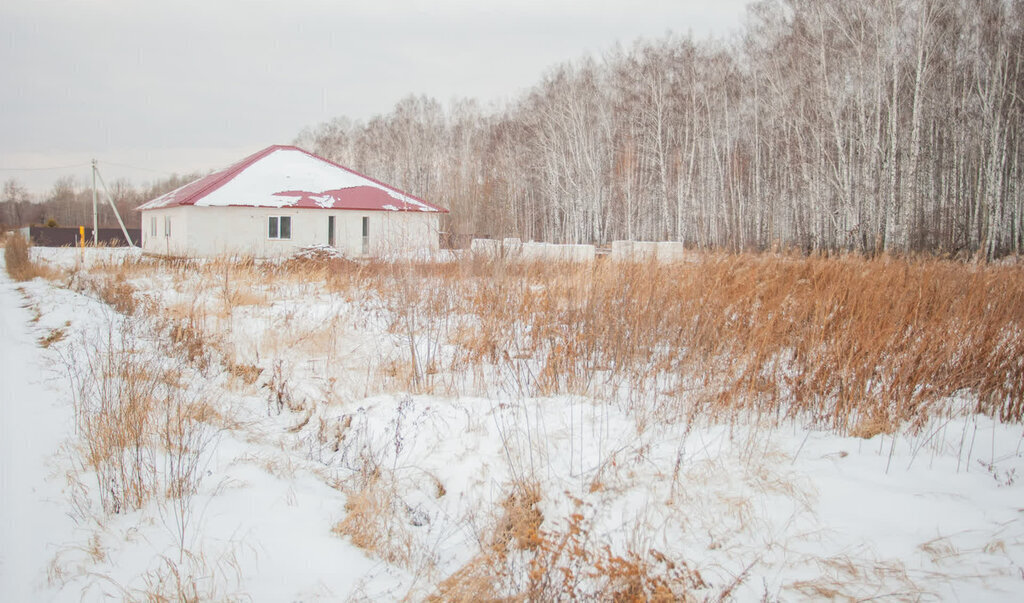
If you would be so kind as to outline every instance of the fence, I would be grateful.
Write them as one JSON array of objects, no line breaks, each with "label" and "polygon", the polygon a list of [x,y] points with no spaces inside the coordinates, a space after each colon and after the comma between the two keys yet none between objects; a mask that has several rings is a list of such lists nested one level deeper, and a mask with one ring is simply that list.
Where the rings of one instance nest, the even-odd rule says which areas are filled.
[{"label": "fence", "polygon": [[[531,261],[553,261],[583,263],[593,262],[599,253],[595,245],[579,244],[559,244],[540,242],[523,242],[516,238],[496,239],[484,239],[476,238],[471,240],[470,251],[475,256],[495,260],[499,259]],[[662,263],[678,262],[685,260],[685,247],[683,243],[671,241],[663,242],[628,241],[619,240],[611,244],[611,260],[618,262],[628,262],[641,263],[651,261]]]},{"label": "fence", "polygon": [[[48,247],[77,246],[81,244],[80,227],[51,227],[31,226],[26,229],[29,237],[36,246]],[[99,228],[97,231],[99,244],[112,247],[127,246],[128,244],[120,228]],[[141,244],[141,229],[134,229],[128,228],[128,234],[136,245]],[[86,244],[90,245],[93,241],[92,228],[86,227],[84,231]]]}]

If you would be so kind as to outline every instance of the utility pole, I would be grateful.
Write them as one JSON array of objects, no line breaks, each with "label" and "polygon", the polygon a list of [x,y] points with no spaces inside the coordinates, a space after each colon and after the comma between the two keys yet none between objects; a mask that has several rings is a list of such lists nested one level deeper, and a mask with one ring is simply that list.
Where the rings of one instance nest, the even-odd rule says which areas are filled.
[{"label": "utility pole", "polygon": [[96,166],[95,159],[93,162],[94,178],[98,176],[100,183],[104,189],[108,202],[119,224],[126,241],[129,247],[136,247],[130,236],[107,186],[103,178],[103,177]]},{"label": "utility pole", "polygon": [[97,169],[96,160],[92,158],[92,194],[93,216],[93,239],[94,247],[98,246],[98,218],[97,195],[96,181]]}]

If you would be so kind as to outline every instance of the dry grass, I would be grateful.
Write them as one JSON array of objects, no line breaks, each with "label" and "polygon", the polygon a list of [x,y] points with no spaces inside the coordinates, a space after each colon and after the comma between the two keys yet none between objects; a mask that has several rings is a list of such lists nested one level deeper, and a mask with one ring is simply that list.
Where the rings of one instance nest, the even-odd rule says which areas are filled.
[{"label": "dry grass", "polygon": [[30,280],[37,277],[49,277],[51,272],[31,259],[29,245],[22,236],[13,234],[6,237],[4,255],[7,272],[12,279],[20,282]]},{"label": "dry grass", "polygon": [[490,547],[440,583],[430,599],[436,601],[518,600],[535,601],[564,600],[651,601],[695,601],[697,591],[709,588],[699,572],[680,559],[672,559],[653,549],[643,552],[630,550],[620,555],[607,545],[599,546],[594,542],[592,521],[588,506],[578,499],[573,499],[575,509],[559,529],[541,529],[538,514],[528,511],[534,507],[523,498],[519,487],[505,500],[502,519],[496,524],[495,543],[514,536],[507,542],[513,546]]},{"label": "dry grass", "polygon": [[63,340],[66,336],[66,332],[64,328],[57,328],[50,331],[50,333],[44,337],[39,338],[38,343],[40,347],[47,348],[54,344]]},{"label": "dry grass", "polygon": [[[772,417],[806,416],[819,425],[866,437],[925,419],[944,399],[966,393],[976,400],[976,410],[1010,422],[1024,419],[1024,296],[1024,271],[1019,266],[977,265],[935,259],[903,260],[852,256],[826,257],[709,253],[675,265],[598,263],[592,267],[468,262],[414,265],[369,263],[331,273],[327,284],[333,291],[372,290],[395,318],[396,330],[412,342],[424,338],[457,346],[458,352],[447,369],[452,374],[483,367],[516,376],[517,393],[530,396],[564,393],[604,395],[627,390],[634,406],[677,414],[698,403],[704,415],[726,417],[741,409]],[[415,372],[410,385],[424,390],[427,363],[422,344],[404,358]]]},{"label": "dry grass", "polygon": [[377,558],[414,571],[423,569],[423,563],[433,564],[410,528],[411,518],[390,480],[390,475],[378,470],[364,475],[359,487],[352,489],[346,488],[345,516],[333,526],[332,533],[349,539],[351,543]]},{"label": "dry grass", "polygon": [[[926,421],[953,397],[969,401],[970,408],[1010,422],[1024,419],[1024,270],[1020,266],[976,265],[941,260],[708,253],[674,265],[597,263],[590,267],[469,261],[431,264],[300,260],[271,264],[228,258],[210,262],[167,261],[110,268],[112,284],[163,271],[190,303],[173,314],[158,306],[145,310],[181,361],[205,371],[225,327],[239,307],[334,294],[383,319],[390,348],[376,360],[374,376],[393,391],[451,392],[477,388],[524,396],[575,393],[623,403],[645,420],[707,418],[727,421],[744,412],[771,422],[793,416],[865,439]],[[615,551],[594,541],[587,509],[580,508],[560,523],[548,521],[540,511],[540,487],[527,482],[514,487],[496,508],[493,528],[482,536],[480,554],[437,586],[435,597],[442,600],[517,599],[687,600],[711,590],[695,569],[652,550]],[[347,494],[344,516],[332,529],[378,558],[413,570],[430,558],[409,528],[411,515],[398,494],[394,474],[366,461],[340,488]],[[263,379],[269,411],[302,410],[289,430],[310,432],[328,456],[354,450],[351,415],[331,422],[291,399],[290,374],[269,354],[242,362],[217,350],[227,371],[248,385]],[[337,344],[332,332],[299,332],[309,326],[285,316],[269,322],[282,335],[277,353],[331,357]],[[723,498],[741,530],[756,524],[756,512]],[[112,287],[102,297],[113,305],[136,295]],[[124,408],[116,422],[131,435],[134,411]],[[144,396],[136,396],[140,416],[154,417]],[[764,479],[760,487],[784,492],[792,486]],[[817,596],[827,596],[831,585],[806,583]],[[132,438],[109,447],[132,452]],[[745,573],[718,593],[727,598]],[[593,480],[592,489],[607,489],[609,484]]]},{"label": "dry grass", "polygon": [[263,371],[263,369],[251,364],[228,362],[226,368],[227,372],[247,385],[252,385],[256,383]]},{"label": "dry grass", "polygon": [[76,447],[81,468],[95,479],[95,493],[103,513],[114,514],[139,509],[153,498],[186,499],[194,493],[201,478],[198,466],[212,436],[210,426],[220,418],[208,402],[187,395],[179,388],[175,375],[180,374],[182,368],[163,365],[158,351],[139,345],[138,324],[126,320],[112,323],[104,337],[81,338],[62,353],[73,396],[77,438]]},{"label": "dry grass", "polygon": [[[1024,419],[1024,307],[1024,268],[1018,265],[968,264],[947,260],[705,253],[673,265],[597,263],[591,266],[465,261],[447,263],[367,262],[309,258],[276,263],[229,258],[203,263],[175,260],[151,266],[174,273],[184,289],[189,282],[212,283],[225,307],[276,298],[275,288],[290,288],[288,296],[333,292],[387,318],[391,350],[378,359],[374,371],[389,391],[489,394],[495,386],[523,396],[571,393],[620,399],[654,419],[692,416],[696,405],[701,416],[726,419],[743,410],[774,419],[801,416],[820,426],[863,437],[892,432],[901,424],[922,422],[954,395],[973,401],[974,409],[1010,422]],[[334,334],[323,332],[292,343],[330,358],[336,344]],[[174,340],[192,346],[206,333],[193,308]]]},{"label": "dry grass", "polygon": [[507,553],[510,547],[520,550],[533,550],[542,544],[541,527],[544,518],[537,506],[541,499],[540,485],[535,482],[524,482],[516,484],[512,491],[502,502],[502,516],[497,525],[492,538],[491,549],[499,553]]},{"label": "dry grass", "polygon": [[126,282],[127,275],[123,272],[119,272],[115,275],[107,277],[97,284],[96,289],[101,300],[122,314],[129,315],[135,313],[138,304],[134,296],[134,290],[130,284]]}]

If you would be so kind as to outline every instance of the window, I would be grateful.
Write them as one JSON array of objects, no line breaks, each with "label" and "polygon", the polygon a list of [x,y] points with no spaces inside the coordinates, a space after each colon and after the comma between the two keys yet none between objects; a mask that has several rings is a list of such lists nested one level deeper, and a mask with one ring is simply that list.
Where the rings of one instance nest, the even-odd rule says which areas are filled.
[{"label": "window", "polygon": [[157,220],[155,216],[153,216],[152,218],[151,216],[150,233],[153,237],[157,236]]},{"label": "window", "polygon": [[171,217],[164,217],[164,237],[171,237]]},{"label": "window", "polygon": [[291,229],[291,216],[270,216],[268,219],[268,238],[273,239],[290,239]]}]

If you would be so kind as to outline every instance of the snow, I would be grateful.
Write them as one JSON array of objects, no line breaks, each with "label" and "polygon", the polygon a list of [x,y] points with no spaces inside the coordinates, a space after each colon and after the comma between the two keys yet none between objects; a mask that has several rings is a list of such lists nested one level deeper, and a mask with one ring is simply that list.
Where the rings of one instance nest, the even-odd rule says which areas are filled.
[{"label": "snow", "polygon": [[32,318],[15,286],[3,270],[0,274],[0,415],[0,556],[0,599],[11,601],[27,601],[36,599],[35,593],[45,586],[47,569],[58,545],[73,540],[73,526],[66,513],[67,504],[62,489],[60,468],[54,461],[54,455],[71,430],[71,410],[51,387],[53,375],[47,368],[30,330]]},{"label": "snow", "polygon": [[[1021,427],[971,413],[970,398],[948,400],[949,412],[918,428],[866,439],[843,437],[794,420],[777,423],[750,415],[726,422],[657,415],[624,401],[571,396],[532,397],[490,386],[477,395],[409,394],[368,367],[402,355],[409,343],[394,331],[391,311],[370,293],[351,299],[302,283],[264,283],[265,303],[239,304],[224,320],[222,345],[264,371],[257,384],[245,385],[216,365],[205,372],[184,368],[183,382],[227,417],[204,459],[205,476],[192,504],[197,520],[188,547],[212,576],[208,591],[214,598],[419,600],[476,554],[512,482],[525,476],[539,484],[544,530],[563,530],[577,498],[582,501],[592,548],[656,550],[699,569],[711,596],[742,576],[731,596],[737,600],[895,597],[974,601],[1019,601],[1024,594],[1024,434]],[[156,500],[135,513],[67,519],[72,490],[63,476],[78,472],[64,442],[72,442],[68,386],[51,375],[81,337],[101,339],[120,318],[84,287],[92,266],[138,255],[104,249],[102,257],[73,250],[36,250],[35,257],[81,271],[70,288],[37,280],[20,289],[0,276],[3,377],[3,526],[0,600],[76,600],[144,594],[177,553],[165,506]],[[223,293],[203,275],[165,270],[127,277],[143,295],[170,315],[188,308],[210,317]],[[378,475],[361,493],[384,493],[390,503],[379,517],[405,547],[390,561],[333,532],[366,475]],[[275,369],[287,385],[288,404],[274,409],[268,401],[268,385]],[[55,329],[66,329],[66,338],[43,351],[34,341]],[[171,355],[166,345],[141,337],[136,346]],[[423,347],[423,359],[451,352]],[[62,571],[60,579],[45,580],[54,566]]]}]

